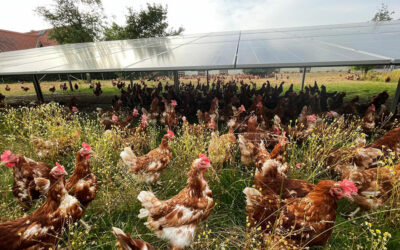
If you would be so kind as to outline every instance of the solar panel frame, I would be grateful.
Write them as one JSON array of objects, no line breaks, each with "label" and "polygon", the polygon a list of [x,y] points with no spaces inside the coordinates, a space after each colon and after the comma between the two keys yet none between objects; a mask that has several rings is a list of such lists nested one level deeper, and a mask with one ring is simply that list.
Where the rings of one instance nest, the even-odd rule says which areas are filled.
[{"label": "solar panel frame", "polygon": [[239,31],[218,32],[137,39],[61,45],[0,53],[0,75],[100,72],[129,71],[186,70],[229,69],[272,67],[305,67],[363,65],[400,64],[400,21],[378,22],[371,22],[331,25]]}]

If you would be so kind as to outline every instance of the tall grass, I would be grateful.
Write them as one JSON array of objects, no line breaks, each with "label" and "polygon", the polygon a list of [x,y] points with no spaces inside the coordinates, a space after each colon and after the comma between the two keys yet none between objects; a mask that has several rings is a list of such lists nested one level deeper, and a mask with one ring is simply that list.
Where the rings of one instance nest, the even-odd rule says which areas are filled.
[{"label": "tall grass", "polygon": [[[44,161],[53,166],[57,160],[65,165],[71,175],[75,162],[75,155],[82,141],[89,143],[95,152],[90,160],[91,168],[97,177],[100,186],[96,198],[89,206],[85,213],[83,220],[91,226],[89,230],[79,223],[75,223],[65,230],[60,246],[70,249],[112,249],[115,245],[115,238],[111,232],[111,227],[116,226],[136,237],[147,241],[159,249],[169,249],[168,242],[158,238],[144,226],[145,220],[137,218],[141,205],[136,198],[140,191],[149,189],[149,187],[127,172],[119,156],[124,146],[124,132],[114,128],[110,131],[104,132],[94,114],[87,113],[69,114],[60,106],[55,103],[33,108],[9,108],[0,115],[0,152],[10,148],[13,152],[38,160]],[[259,249],[263,244],[261,235],[256,229],[248,227],[246,220],[245,198],[242,192],[244,188],[253,185],[254,168],[243,166],[240,162],[240,150],[235,150],[231,161],[212,171],[208,171],[206,176],[213,194],[215,205],[209,218],[200,224],[191,249]],[[291,169],[290,176],[305,179],[315,183],[320,179],[332,177],[324,164],[324,155],[332,149],[352,145],[357,137],[363,136],[357,120],[350,122],[339,120],[328,126],[317,127],[313,133],[302,145],[291,142],[286,157]],[[394,209],[399,208],[398,187],[395,188],[395,194],[385,207],[373,213],[373,222],[367,225],[365,217],[360,217],[353,223],[346,220],[339,214],[332,237],[328,245],[320,249],[356,249],[360,247],[367,249],[398,249],[400,236],[398,213]],[[161,175],[161,184],[154,185],[152,189],[158,198],[167,200],[186,186],[187,174],[193,160],[201,153],[206,153],[210,139],[210,132],[202,131],[198,134],[193,134],[188,127],[183,127],[176,134],[176,138],[170,144],[173,155],[172,161]],[[14,219],[24,215],[12,194],[11,188],[13,183],[12,170],[1,166],[0,171],[0,222]],[[55,154],[40,159],[30,141],[32,135],[48,139],[61,138],[77,132],[80,131],[80,137],[72,146],[72,150],[64,155]],[[141,155],[158,146],[165,131],[157,127],[148,127],[146,135],[146,146],[137,149],[136,154]],[[338,211],[348,213],[355,209],[354,205],[346,201],[340,201]],[[42,197],[26,215],[30,213],[44,202]],[[301,169],[296,167],[296,163],[302,163]]]}]

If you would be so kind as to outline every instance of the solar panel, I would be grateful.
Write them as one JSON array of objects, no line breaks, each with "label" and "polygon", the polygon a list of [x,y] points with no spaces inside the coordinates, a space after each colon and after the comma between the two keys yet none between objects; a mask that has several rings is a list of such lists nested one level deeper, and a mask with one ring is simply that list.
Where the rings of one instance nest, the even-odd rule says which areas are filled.
[{"label": "solar panel", "polygon": [[216,32],[175,36],[159,38],[150,38],[61,45],[0,53],[0,75],[90,72],[125,71],[178,70],[230,69],[239,68],[325,66],[336,66],[374,64],[400,64],[400,21],[389,21],[376,23],[372,22],[332,25],[240,31]]}]

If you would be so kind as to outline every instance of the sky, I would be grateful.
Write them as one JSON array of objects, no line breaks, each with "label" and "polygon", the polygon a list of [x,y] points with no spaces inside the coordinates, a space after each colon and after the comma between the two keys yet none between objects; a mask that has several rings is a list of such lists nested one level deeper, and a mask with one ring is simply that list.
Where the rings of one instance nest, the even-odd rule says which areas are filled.
[{"label": "sky", "polygon": [[[394,0],[162,0],[102,0],[105,14],[109,24],[116,22],[120,25],[124,23],[127,7],[131,7],[135,10],[143,9],[147,3],[160,3],[168,6],[168,20],[170,27],[177,28],[181,26],[185,28],[184,34],[237,30],[306,26],[370,21],[382,3],[388,5],[389,9],[395,11],[394,18],[400,20],[400,0]],[[34,12],[35,7],[52,5],[53,0],[0,0],[0,29],[22,32],[44,29],[51,27],[43,19]]]}]

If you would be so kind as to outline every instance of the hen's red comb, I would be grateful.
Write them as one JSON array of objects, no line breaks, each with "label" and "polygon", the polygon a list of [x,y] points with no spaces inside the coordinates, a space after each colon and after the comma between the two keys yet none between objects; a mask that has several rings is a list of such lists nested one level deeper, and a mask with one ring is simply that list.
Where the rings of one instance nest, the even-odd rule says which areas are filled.
[{"label": "hen's red comb", "polygon": [[175,106],[177,105],[177,104],[176,100],[171,100],[171,104]]},{"label": "hen's red comb", "polygon": [[134,116],[137,116],[139,113],[137,109],[135,108],[132,113]]},{"label": "hen's red comb", "polygon": [[339,182],[339,183],[345,192],[345,193],[349,194],[353,193],[357,193],[358,191],[357,187],[355,185],[352,181],[348,179],[344,179],[343,181]]},{"label": "hen's red comb", "polygon": [[200,153],[199,156],[200,159],[206,163],[209,164],[210,162],[209,158],[205,155]]},{"label": "hen's red comb", "polygon": [[166,132],[170,135],[169,136],[173,137],[174,136],[174,132],[170,130],[169,130]]},{"label": "hen's red comb", "polygon": [[274,129],[276,134],[280,135],[281,133],[281,132],[278,126],[274,125]]},{"label": "hen's red comb", "polygon": [[3,162],[7,161],[12,154],[13,153],[9,150],[5,150],[1,156],[1,161]]},{"label": "hen's red comb", "polygon": [[240,111],[244,112],[245,110],[245,109],[244,105],[241,105],[239,109]]},{"label": "hen's red comb", "polygon": [[307,120],[314,121],[316,120],[316,117],[314,113],[313,115],[309,115],[307,116]]},{"label": "hen's red comb", "polygon": [[376,108],[374,104],[372,104],[371,107],[371,108],[374,112]]},{"label": "hen's red comb", "polygon": [[90,151],[91,150],[91,146],[85,142],[83,142],[82,145],[83,148]]},{"label": "hen's red comb", "polygon": [[57,162],[56,163],[57,169],[60,171],[65,172],[65,168]]}]

